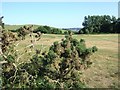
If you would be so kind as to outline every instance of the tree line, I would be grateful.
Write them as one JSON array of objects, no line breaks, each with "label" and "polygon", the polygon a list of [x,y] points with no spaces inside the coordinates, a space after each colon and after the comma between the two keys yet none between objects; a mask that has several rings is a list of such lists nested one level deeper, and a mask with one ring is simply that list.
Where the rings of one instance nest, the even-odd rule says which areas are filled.
[{"label": "tree line", "polygon": [[[92,15],[94,16],[87,15],[89,16],[85,16],[84,19],[83,24],[82,22],[83,28],[81,28],[78,32],[72,31],[74,34],[93,34],[108,33],[120,33],[120,18],[117,19],[115,16],[104,15],[98,16],[100,15]],[[42,32],[40,33],[51,34],[67,34],[72,30],[67,30],[51,27],[46,25],[44,26],[40,26],[33,30],[33,33]],[[17,32],[23,28],[21,27],[15,30],[10,30],[13,32]]]},{"label": "tree line", "polygon": [[[58,28],[56,28],[45,25],[46,26],[40,26],[36,28],[33,29],[33,33],[37,33],[40,32],[46,34],[69,34],[69,31],[73,32],[75,35],[76,32],[70,30],[66,30]],[[15,29],[9,31],[14,32],[15,32],[18,33],[16,32],[22,31],[23,27],[28,27],[24,25],[25,26]],[[29,26],[29,25],[28,24],[28,26]]]},{"label": "tree line", "polygon": [[57,28],[53,28],[45,25],[46,26],[40,26],[36,29],[34,31],[35,33],[38,32],[50,34],[62,34],[62,30]]},{"label": "tree line", "polygon": [[112,16],[112,17],[108,15],[101,15],[103,16],[96,15],[92,15],[94,16],[87,15],[89,16],[85,16],[84,19],[83,24],[82,22],[83,27],[80,31],[79,29],[79,34],[91,34],[98,33],[96,34],[103,33],[120,33],[120,29],[119,31],[120,27],[120,18],[116,19],[116,17]]}]

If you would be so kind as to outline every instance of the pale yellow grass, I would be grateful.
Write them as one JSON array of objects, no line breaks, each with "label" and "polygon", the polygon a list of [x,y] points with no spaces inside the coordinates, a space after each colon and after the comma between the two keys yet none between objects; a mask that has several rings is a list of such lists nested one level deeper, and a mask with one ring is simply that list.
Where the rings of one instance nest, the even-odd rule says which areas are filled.
[{"label": "pale yellow grass", "polygon": [[[85,39],[87,47],[97,46],[98,47],[98,51],[90,57],[90,58],[93,63],[91,66],[91,67],[84,71],[82,77],[81,75],[81,80],[86,83],[87,86],[91,88],[104,88],[113,87],[113,88],[118,86],[118,35],[116,34],[102,34],[98,35],[73,35],[73,37],[79,40],[82,38]],[[64,35],[47,34],[43,34],[40,40],[40,41],[35,42],[35,45],[37,49],[42,49],[45,47],[48,49],[55,41],[59,41],[64,38]],[[25,49],[22,47],[28,46],[26,45],[30,44],[30,39],[28,36],[27,39],[23,41],[21,41],[19,46],[18,49],[22,51]],[[28,57],[27,56],[27,60],[25,57],[23,61],[27,61]],[[44,46],[41,48],[42,44]]]}]

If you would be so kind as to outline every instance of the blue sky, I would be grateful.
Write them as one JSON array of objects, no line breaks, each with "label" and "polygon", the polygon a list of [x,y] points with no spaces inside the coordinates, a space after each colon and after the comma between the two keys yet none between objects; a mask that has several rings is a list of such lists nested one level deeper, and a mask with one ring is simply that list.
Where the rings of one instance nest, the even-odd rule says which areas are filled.
[{"label": "blue sky", "polygon": [[4,16],[4,20],[3,21],[7,24],[34,24],[43,25],[47,25],[60,28],[77,27],[82,27],[82,23],[84,19],[84,16],[91,15],[108,15],[113,16],[111,15],[118,17],[118,3],[116,2],[3,2],[2,5],[2,12],[0,12]]}]

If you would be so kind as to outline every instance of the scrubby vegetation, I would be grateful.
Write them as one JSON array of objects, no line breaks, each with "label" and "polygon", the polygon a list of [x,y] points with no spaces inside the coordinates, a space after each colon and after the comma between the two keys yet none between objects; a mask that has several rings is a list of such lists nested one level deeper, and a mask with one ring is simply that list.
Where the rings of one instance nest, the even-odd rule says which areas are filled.
[{"label": "scrubby vegetation", "polygon": [[[92,63],[89,59],[90,55],[97,51],[97,47],[95,46],[94,46],[91,48],[87,48],[84,39],[80,39],[79,41],[76,39],[72,38],[72,32],[69,32],[69,34],[65,36],[66,37],[59,42],[54,42],[52,46],[50,47],[48,52],[42,52],[41,50],[37,49],[37,51],[34,47],[34,44],[35,42],[33,38],[38,38],[40,37],[36,37],[31,33],[33,33],[31,28],[32,26],[30,27],[23,27],[22,29],[18,30],[18,34],[16,35],[8,31],[4,30],[2,30],[2,38],[1,36],[2,42],[1,40],[2,46],[2,53],[0,59],[2,61],[4,61],[2,65],[2,88],[8,89],[13,88],[36,88],[55,89],[55,88],[76,89],[84,88],[86,87],[84,83],[80,80],[81,71],[88,68]],[[30,47],[25,49],[24,48],[24,53],[20,54],[22,53],[18,51],[16,49],[17,46],[16,43],[18,44],[20,40],[25,40],[25,36],[29,34],[30,35],[31,41],[31,45],[27,45]],[[21,57],[22,59],[22,55],[29,53],[30,55],[28,62],[24,62],[18,63],[17,62]],[[36,53],[31,55],[30,52],[34,52],[35,51]]]}]

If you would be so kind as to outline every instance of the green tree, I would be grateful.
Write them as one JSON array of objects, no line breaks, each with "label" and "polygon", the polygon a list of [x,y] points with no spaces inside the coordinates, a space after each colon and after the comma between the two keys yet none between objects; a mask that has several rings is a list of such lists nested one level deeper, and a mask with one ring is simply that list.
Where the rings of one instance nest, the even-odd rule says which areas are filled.
[{"label": "green tree", "polygon": [[116,20],[116,18],[114,16],[110,17],[109,15],[97,16],[99,15],[95,16],[94,15],[92,16],[88,16],[90,15],[84,17],[84,22],[82,23],[83,27],[79,32],[81,34],[87,34],[91,33],[89,34],[96,33],[116,33],[117,28],[114,28],[118,25],[115,24]]}]

